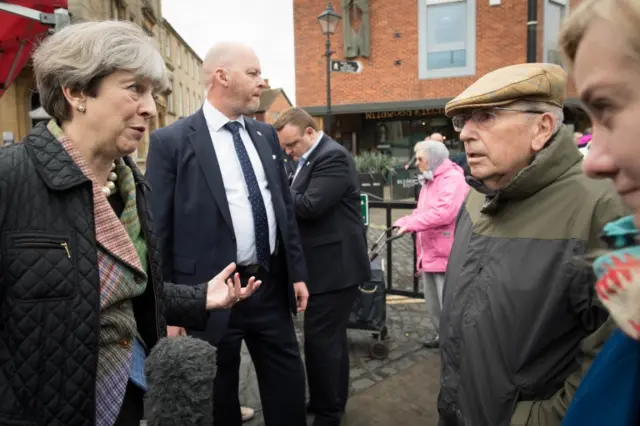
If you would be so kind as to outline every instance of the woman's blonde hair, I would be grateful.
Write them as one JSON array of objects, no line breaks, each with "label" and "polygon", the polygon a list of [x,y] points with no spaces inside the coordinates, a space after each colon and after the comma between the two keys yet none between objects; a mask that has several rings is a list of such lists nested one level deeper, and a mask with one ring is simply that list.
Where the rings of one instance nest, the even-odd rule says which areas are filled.
[{"label": "woman's blonde hair", "polygon": [[627,54],[636,60],[640,60],[640,0],[583,0],[568,17],[562,29],[559,40],[559,45],[565,57],[565,63],[569,68],[573,67],[578,49],[587,31],[594,22],[598,21],[607,22],[615,27],[616,31],[620,33],[626,41],[629,47]]},{"label": "woman's blonde hair", "polygon": [[155,40],[144,32],[140,27],[133,23],[125,21],[101,21],[80,23],[71,25],[45,39],[33,54],[34,74],[42,105],[47,113],[60,122],[70,119],[70,109],[61,88],[67,88],[77,91],[85,92],[88,96],[95,97],[101,81],[107,76],[117,71],[130,71],[139,78],[151,81],[155,92],[164,92],[170,89],[168,74],[162,55]]}]

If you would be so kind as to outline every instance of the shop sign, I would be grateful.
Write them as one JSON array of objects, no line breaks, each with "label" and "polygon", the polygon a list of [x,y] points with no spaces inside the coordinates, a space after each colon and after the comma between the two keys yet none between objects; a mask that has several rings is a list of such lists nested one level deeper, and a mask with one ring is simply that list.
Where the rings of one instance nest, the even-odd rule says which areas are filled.
[{"label": "shop sign", "polygon": [[416,118],[428,116],[440,115],[444,115],[446,109],[442,108],[431,108],[427,109],[421,109],[411,110],[397,111],[375,112],[365,113],[365,120],[383,120],[387,119],[410,118]]}]

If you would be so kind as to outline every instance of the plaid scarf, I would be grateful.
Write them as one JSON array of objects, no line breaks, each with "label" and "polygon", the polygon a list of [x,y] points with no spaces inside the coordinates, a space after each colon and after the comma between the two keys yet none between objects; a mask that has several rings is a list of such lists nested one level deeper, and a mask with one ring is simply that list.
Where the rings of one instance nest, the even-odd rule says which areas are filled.
[{"label": "plaid scarf", "polygon": [[69,155],[87,178],[92,182],[93,201],[99,275],[100,279],[100,343],[96,383],[96,426],[112,426],[117,418],[122,404],[131,369],[132,346],[135,339],[139,339],[131,299],[145,292],[147,281],[147,247],[137,212],[135,183],[131,169],[122,161],[118,160],[115,172],[118,176],[117,186],[125,204],[122,216],[118,218],[89,167],[69,138],[64,135],[53,119],[48,125],[48,129],[56,136]]}]

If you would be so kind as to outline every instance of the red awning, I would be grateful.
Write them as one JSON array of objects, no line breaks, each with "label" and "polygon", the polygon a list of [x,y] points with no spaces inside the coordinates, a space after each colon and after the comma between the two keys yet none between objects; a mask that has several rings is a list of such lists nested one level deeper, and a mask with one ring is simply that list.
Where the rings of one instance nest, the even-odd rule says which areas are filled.
[{"label": "red awning", "polygon": [[[32,52],[39,40],[48,35],[51,26],[44,25],[37,21],[0,10],[0,98],[28,62]],[[60,8],[67,9],[67,0],[4,0],[0,4],[5,3],[22,6],[45,13],[53,13],[55,9]]]}]

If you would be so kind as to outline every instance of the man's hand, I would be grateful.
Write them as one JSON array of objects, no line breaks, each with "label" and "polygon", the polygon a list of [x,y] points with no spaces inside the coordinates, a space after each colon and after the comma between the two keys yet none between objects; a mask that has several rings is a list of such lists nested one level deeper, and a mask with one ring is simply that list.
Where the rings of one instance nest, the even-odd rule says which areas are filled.
[{"label": "man's hand", "polygon": [[254,276],[250,278],[246,287],[241,287],[240,277],[238,273],[234,274],[233,279],[229,278],[236,267],[235,263],[231,263],[208,283],[206,301],[206,310],[221,309],[226,309],[247,298],[253,294],[261,285],[261,281],[256,281]]},{"label": "man's hand", "polygon": [[187,333],[185,328],[172,326],[168,326],[167,329],[167,336],[170,337],[187,336]]},{"label": "man's hand", "polygon": [[297,282],[293,284],[294,287],[294,291],[297,303],[297,313],[304,312],[306,309],[309,297],[309,293],[305,283],[303,282]]}]

